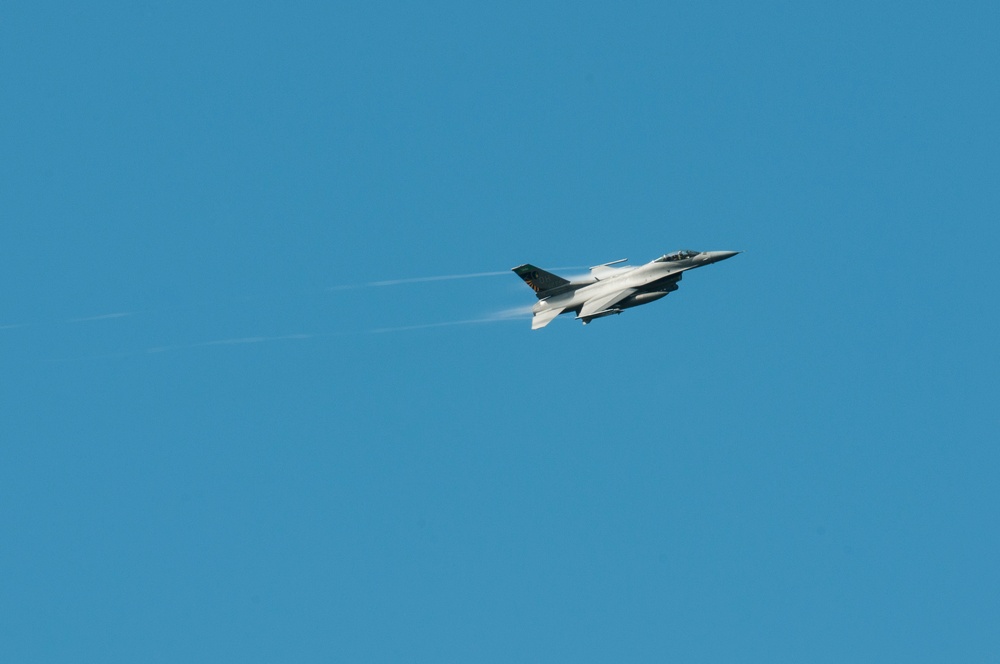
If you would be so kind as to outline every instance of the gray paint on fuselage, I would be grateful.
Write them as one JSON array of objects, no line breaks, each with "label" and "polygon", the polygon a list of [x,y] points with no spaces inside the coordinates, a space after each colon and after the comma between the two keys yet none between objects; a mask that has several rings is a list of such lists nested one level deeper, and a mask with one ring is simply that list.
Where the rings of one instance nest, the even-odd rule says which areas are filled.
[{"label": "gray paint on fuselage", "polygon": [[[729,258],[740,252],[695,252],[685,251],[669,254],[641,266],[614,268],[600,266],[600,276],[592,276],[562,285],[550,293],[543,292],[538,294],[540,299],[531,310],[536,314],[559,308],[562,313],[574,312],[579,316],[588,302],[595,303],[607,300],[610,304],[598,312],[593,311],[593,303],[588,316],[580,318],[585,323],[594,318],[619,312],[624,309],[652,302],[677,289],[684,272]],[[540,326],[547,324],[547,319]]]}]

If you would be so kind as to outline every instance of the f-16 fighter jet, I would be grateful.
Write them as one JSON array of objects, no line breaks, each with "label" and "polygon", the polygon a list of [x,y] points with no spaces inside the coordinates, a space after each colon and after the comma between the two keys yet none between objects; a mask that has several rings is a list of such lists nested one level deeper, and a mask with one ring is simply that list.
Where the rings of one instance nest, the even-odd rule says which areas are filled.
[{"label": "f-16 fighter jet", "polygon": [[560,314],[572,312],[585,325],[594,319],[621,313],[625,309],[653,302],[676,290],[684,272],[730,258],[740,252],[728,251],[702,252],[683,250],[662,256],[642,266],[612,267],[628,260],[623,259],[592,267],[588,277],[571,281],[529,264],[512,268],[534,291],[539,300],[533,307],[532,330],[544,327]]}]

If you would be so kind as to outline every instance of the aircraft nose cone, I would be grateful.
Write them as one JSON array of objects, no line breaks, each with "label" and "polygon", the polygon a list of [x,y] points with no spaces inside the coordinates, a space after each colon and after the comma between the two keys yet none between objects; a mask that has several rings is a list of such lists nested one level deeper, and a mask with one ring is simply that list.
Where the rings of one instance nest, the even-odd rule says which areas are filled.
[{"label": "aircraft nose cone", "polygon": [[732,257],[742,252],[738,251],[715,251],[711,252],[705,252],[708,254],[709,258],[708,262],[712,263],[721,261]]}]

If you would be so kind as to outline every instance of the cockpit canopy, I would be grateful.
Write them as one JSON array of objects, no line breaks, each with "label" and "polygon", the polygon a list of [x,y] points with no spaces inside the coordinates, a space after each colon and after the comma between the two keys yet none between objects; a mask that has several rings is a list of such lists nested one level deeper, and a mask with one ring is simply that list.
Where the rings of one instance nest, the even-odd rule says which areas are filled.
[{"label": "cockpit canopy", "polygon": [[700,252],[691,250],[682,250],[668,254],[667,254],[659,258],[654,262],[674,262],[698,256]]}]

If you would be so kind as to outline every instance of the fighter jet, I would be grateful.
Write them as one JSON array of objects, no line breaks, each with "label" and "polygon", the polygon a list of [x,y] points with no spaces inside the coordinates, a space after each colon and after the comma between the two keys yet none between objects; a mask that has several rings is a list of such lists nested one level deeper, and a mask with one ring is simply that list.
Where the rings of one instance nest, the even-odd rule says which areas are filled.
[{"label": "fighter jet", "polygon": [[730,258],[741,252],[729,251],[700,252],[688,250],[681,250],[660,257],[644,265],[613,267],[629,259],[622,259],[591,267],[589,276],[571,281],[529,264],[521,265],[512,269],[536,294],[539,300],[533,307],[532,330],[539,329],[547,325],[560,314],[572,312],[585,325],[598,318],[619,314],[625,309],[653,302],[676,290],[684,272]]}]

